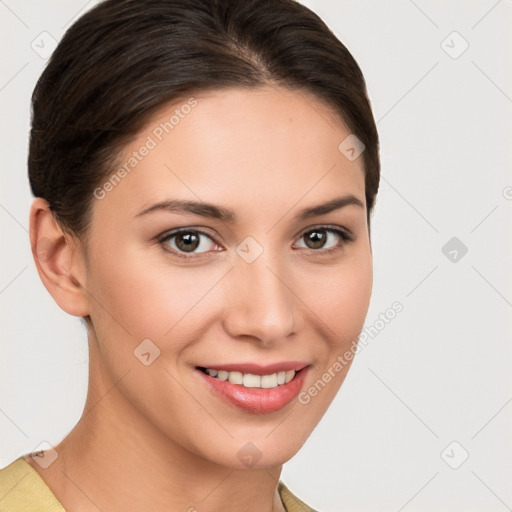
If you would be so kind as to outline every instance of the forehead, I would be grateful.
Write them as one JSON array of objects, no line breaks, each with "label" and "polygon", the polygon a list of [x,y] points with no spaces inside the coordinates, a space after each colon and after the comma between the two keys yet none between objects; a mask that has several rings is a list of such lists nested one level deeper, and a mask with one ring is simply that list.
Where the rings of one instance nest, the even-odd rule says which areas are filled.
[{"label": "forehead", "polygon": [[339,145],[351,132],[326,104],[307,92],[290,90],[279,87],[260,87],[216,90],[188,96],[159,109],[131,143],[126,146],[118,163],[120,168],[124,168],[123,177],[112,188],[98,207],[133,213],[154,202],[172,198],[202,200],[214,203],[228,203],[232,209],[262,208],[279,203],[291,205],[307,195],[309,204],[316,199],[348,193],[357,194],[364,202],[364,172],[362,156],[351,162],[339,149]]}]

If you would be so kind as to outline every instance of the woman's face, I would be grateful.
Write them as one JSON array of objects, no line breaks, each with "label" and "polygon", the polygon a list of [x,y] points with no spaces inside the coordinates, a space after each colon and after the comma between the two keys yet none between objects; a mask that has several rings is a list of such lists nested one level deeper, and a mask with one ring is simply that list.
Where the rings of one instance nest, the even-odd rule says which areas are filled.
[{"label": "woman's face", "polygon": [[325,412],[345,378],[368,309],[372,285],[372,260],[366,213],[363,158],[353,151],[341,151],[338,146],[351,134],[322,103],[307,93],[268,88],[230,89],[199,94],[160,110],[125,150],[118,168],[125,167],[95,191],[90,244],[82,283],[88,293],[90,315],[94,328],[89,341],[99,346],[89,364],[120,389],[130,411],[143,416],[171,442],[210,461],[233,467],[266,467],[282,464],[297,452]]}]

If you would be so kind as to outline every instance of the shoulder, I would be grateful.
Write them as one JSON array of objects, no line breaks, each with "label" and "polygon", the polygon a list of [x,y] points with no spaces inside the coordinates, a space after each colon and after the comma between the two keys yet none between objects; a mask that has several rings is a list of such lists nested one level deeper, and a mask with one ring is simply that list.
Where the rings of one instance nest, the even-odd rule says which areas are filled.
[{"label": "shoulder", "polygon": [[65,512],[65,510],[39,475],[22,456],[0,470],[0,509],[4,512]]},{"label": "shoulder", "polygon": [[285,507],[287,512],[317,512],[316,510],[310,507],[303,502],[292,493],[285,485],[282,481],[279,481],[278,487],[278,491],[282,501]]}]

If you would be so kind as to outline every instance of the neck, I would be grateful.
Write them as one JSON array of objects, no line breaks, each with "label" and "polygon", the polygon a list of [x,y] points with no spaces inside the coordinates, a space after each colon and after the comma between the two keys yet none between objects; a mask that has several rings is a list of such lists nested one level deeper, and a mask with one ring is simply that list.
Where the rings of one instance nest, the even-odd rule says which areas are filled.
[{"label": "neck", "polygon": [[269,512],[285,512],[276,487],[283,467],[236,469],[216,464],[185,448],[168,437],[127,402],[116,383],[106,378],[96,365],[90,364],[89,389],[82,417],[69,435],[55,448],[59,456],[49,468],[43,469],[29,457],[27,461],[40,475],[66,510],[127,512],[145,510],[165,511],[214,512],[237,510]]}]

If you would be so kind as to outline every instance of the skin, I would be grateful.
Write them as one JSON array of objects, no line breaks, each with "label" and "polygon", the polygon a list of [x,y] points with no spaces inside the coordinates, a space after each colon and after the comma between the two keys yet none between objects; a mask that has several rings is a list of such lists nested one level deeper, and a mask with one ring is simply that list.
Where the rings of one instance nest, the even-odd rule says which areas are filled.
[{"label": "skin", "polygon": [[[233,362],[305,361],[310,365],[303,390],[313,385],[351,345],[363,328],[372,290],[372,256],[367,221],[362,157],[350,162],[337,147],[351,133],[324,103],[307,93],[267,86],[249,89],[229,89],[193,95],[198,103],[103,199],[93,201],[90,243],[85,257],[78,239],[62,232],[42,198],[35,199],[31,208],[30,234],[38,272],[45,286],[62,310],[79,317],[90,315],[93,326],[89,333],[90,367],[88,395],[82,417],[71,433],[55,448],[59,457],[46,469],[26,458],[67,509],[85,511],[189,511],[207,512],[232,510],[284,511],[276,488],[284,462],[296,454],[328,408],[346,376],[350,362],[306,405],[296,400],[277,412],[260,414],[243,411],[215,396],[196,374],[195,366]],[[157,211],[136,218],[143,209],[165,199],[185,199],[213,203],[233,210],[238,218],[236,224],[184,212]],[[181,227],[200,228],[208,233],[190,260],[171,255],[172,248],[179,252],[176,239],[159,244],[158,235]],[[350,193],[364,205],[351,205],[302,221],[295,218],[297,211]],[[158,124],[165,121],[185,100],[161,108],[125,150],[125,159],[141,147]],[[323,246],[313,246],[305,234],[325,224],[351,231],[355,240],[346,243],[337,234],[328,234]],[[250,235],[265,250],[253,263],[247,263],[235,250]],[[147,337],[160,349],[160,355],[147,367],[133,353]],[[250,469],[236,455],[248,441],[254,444],[262,456]],[[45,258],[36,257],[43,245]],[[327,255],[324,248],[339,248]]]}]

